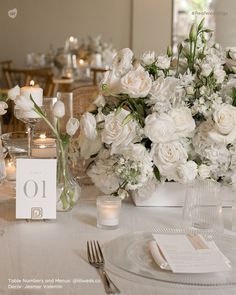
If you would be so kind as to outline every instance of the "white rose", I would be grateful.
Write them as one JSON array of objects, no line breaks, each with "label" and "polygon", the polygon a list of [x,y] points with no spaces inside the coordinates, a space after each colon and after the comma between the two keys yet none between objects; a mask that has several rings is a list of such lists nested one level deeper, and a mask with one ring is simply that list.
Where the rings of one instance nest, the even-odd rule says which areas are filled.
[{"label": "white rose", "polygon": [[153,143],[166,142],[172,140],[176,130],[175,125],[175,123],[172,117],[171,117],[167,114],[163,113],[159,115],[156,113],[151,113],[153,114],[147,116],[145,120],[145,124],[144,131],[145,136],[149,138]]},{"label": "white rose", "polygon": [[118,51],[113,60],[112,67],[114,70],[117,76],[121,77],[122,76],[132,69],[132,63],[133,53],[129,48],[125,48],[119,51]]},{"label": "white rose", "polygon": [[210,176],[211,171],[209,166],[205,164],[201,164],[198,168],[198,173],[200,177],[200,178],[205,179],[209,178]]},{"label": "white rose", "polygon": [[176,170],[179,165],[182,164],[186,163],[188,156],[186,151],[181,143],[177,141],[172,141],[174,142],[165,143],[161,143],[157,145],[154,145],[151,152],[153,156],[153,161],[159,170],[162,176],[165,176],[168,180],[172,180],[176,179]]},{"label": "white rose", "polygon": [[227,144],[235,142],[236,138],[236,107],[227,104],[223,105],[222,105],[220,109],[215,111],[213,114],[213,119],[215,124],[213,130],[209,132],[209,137],[214,141],[219,143],[223,143]]},{"label": "white rose", "polygon": [[6,108],[7,110],[8,106],[6,102],[2,101],[0,101],[0,115],[4,115],[7,111]]},{"label": "white rose", "polygon": [[177,81],[176,78],[170,77],[165,78],[161,77],[160,77],[155,81],[153,82],[152,87],[150,91],[151,96],[150,99],[149,103],[151,104],[155,104],[160,101],[167,102],[171,99],[169,98],[172,97],[175,95]]},{"label": "white rose", "polygon": [[30,111],[32,111],[34,108],[34,104],[30,99],[25,97],[26,96],[18,95],[15,99],[14,101],[18,109],[19,109],[25,112]]},{"label": "white rose", "polygon": [[124,124],[124,121],[126,117],[131,113],[123,108],[119,113],[113,112],[106,116],[105,119],[104,128],[102,132],[102,141],[107,144],[112,144],[111,150],[111,154],[115,153],[119,153],[119,150],[135,140],[135,139],[137,135],[137,124],[134,120],[130,120],[128,123]]},{"label": "white rose", "polygon": [[67,123],[66,126],[66,131],[68,135],[73,136],[75,134],[79,127],[79,123],[78,119],[74,118],[70,118]]},{"label": "white rose", "polygon": [[193,86],[188,86],[186,89],[187,96],[188,95],[194,95],[195,91]]},{"label": "white rose", "polygon": [[201,74],[206,77],[208,77],[211,73],[213,70],[212,65],[208,63],[205,63],[201,65]]},{"label": "white rose", "polygon": [[236,47],[228,47],[227,46],[226,51],[228,51],[228,53],[231,59],[236,60]]},{"label": "white rose", "polygon": [[171,61],[170,57],[169,57],[166,55],[162,56],[158,56],[157,59],[156,64],[158,68],[165,70],[165,69],[169,69],[170,65],[170,61]]},{"label": "white rose", "polygon": [[221,83],[223,82],[226,75],[226,73],[221,66],[220,68],[218,68],[214,70],[214,76],[217,82],[217,83]]},{"label": "white rose", "polygon": [[62,118],[65,114],[65,106],[63,102],[59,100],[59,101],[56,102],[53,106],[53,115],[58,118]]},{"label": "white rose", "polygon": [[105,115],[103,113],[101,108],[98,108],[98,112],[96,116],[96,121],[97,123],[101,123],[101,122],[105,121]]},{"label": "white rose", "polygon": [[20,88],[17,84],[15,87],[10,89],[8,92],[8,98],[12,100],[15,100],[18,95],[19,97],[20,93]]},{"label": "white rose", "polygon": [[119,179],[114,172],[114,168],[116,163],[117,163],[117,158],[115,157],[101,158],[99,156],[97,161],[95,161],[95,164],[91,166],[87,173],[94,183],[100,190],[106,194],[110,194],[116,191],[119,187]]},{"label": "white rose", "polygon": [[176,172],[177,177],[174,179],[177,183],[178,182],[185,184],[191,182],[196,178],[197,174],[197,164],[193,161],[188,161],[187,163],[181,164],[177,167]]},{"label": "white rose", "polygon": [[150,65],[155,62],[156,57],[155,56],[155,52],[153,51],[147,51],[143,53],[140,58],[143,64],[146,65]]},{"label": "white rose", "polygon": [[105,103],[105,99],[103,95],[99,94],[96,99],[95,99],[93,103],[98,107],[104,107],[106,102]]},{"label": "white rose", "polygon": [[[116,94],[120,93],[120,79],[121,77],[117,74],[115,69],[113,69],[111,70],[106,72],[102,81],[101,80],[101,85],[106,85],[109,91],[110,92],[114,94]],[[106,95],[106,92],[104,92],[104,95]],[[109,93],[108,93],[109,96],[111,94]]]},{"label": "white rose", "polygon": [[88,112],[86,112],[82,115],[80,123],[81,129],[86,137],[91,140],[94,140],[97,136],[97,129],[96,120],[95,116]]},{"label": "white rose", "polygon": [[81,131],[79,135],[79,142],[80,150],[80,154],[84,159],[88,159],[93,155],[97,154],[100,150],[102,147],[101,136],[100,138],[99,134],[93,139],[88,139],[85,135],[83,131]]},{"label": "white rose", "polygon": [[129,72],[123,77],[121,79],[121,86],[122,92],[128,94],[129,96],[133,98],[146,97],[148,94],[152,86],[152,81],[150,77],[148,72],[144,70],[145,69],[141,66],[136,69]]},{"label": "white rose", "polygon": [[124,157],[124,158],[133,160],[138,161],[144,161],[148,154],[148,153],[145,147],[141,144],[134,144],[132,143],[130,144],[122,150],[122,154]]},{"label": "white rose", "polygon": [[182,108],[178,108],[172,109],[169,113],[169,115],[173,118],[176,130],[178,137],[185,137],[190,136],[193,131],[195,128],[195,122],[193,118],[192,117],[191,110],[186,107],[180,107]]}]

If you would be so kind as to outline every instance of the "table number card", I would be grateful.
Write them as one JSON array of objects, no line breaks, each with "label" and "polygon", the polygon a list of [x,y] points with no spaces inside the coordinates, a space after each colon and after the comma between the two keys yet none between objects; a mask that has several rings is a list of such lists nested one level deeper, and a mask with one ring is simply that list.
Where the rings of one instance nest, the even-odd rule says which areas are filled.
[{"label": "table number card", "polygon": [[56,217],[56,159],[17,159],[16,186],[16,218],[21,219],[55,219]]}]

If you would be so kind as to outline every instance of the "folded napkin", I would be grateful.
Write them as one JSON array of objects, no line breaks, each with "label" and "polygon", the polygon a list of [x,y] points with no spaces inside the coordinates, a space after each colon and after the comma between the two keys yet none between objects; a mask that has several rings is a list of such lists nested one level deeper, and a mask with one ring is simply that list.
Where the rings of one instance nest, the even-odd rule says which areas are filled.
[{"label": "folded napkin", "polygon": [[162,269],[167,270],[171,270],[171,269],[168,263],[163,255],[160,250],[156,242],[156,241],[153,240],[148,243],[149,252],[150,251],[152,256],[154,260],[159,266]]},{"label": "folded napkin", "polygon": [[[169,244],[166,244],[168,250],[166,256],[168,260],[165,257],[162,251],[163,244],[163,240],[158,241],[152,240],[148,242],[148,248],[154,260],[159,267],[164,270],[170,270],[177,273],[199,273],[221,271],[225,271],[230,270],[231,266],[230,260],[223,254],[217,246],[214,241],[207,241],[200,235],[193,236],[191,235],[176,236],[184,240],[181,240],[176,244],[174,248],[172,246],[173,244],[172,239],[175,237],[171,237],[171,248],[170,245],[170,240],[168,240]],[[192,251],[187,242],[189,237],[191,239],[190,243],[195,243],[190,245],[194,246]],[[165,254],[167,250],[163,250]],[[181,263],[181,259],[183,259],[183,263]]]}]

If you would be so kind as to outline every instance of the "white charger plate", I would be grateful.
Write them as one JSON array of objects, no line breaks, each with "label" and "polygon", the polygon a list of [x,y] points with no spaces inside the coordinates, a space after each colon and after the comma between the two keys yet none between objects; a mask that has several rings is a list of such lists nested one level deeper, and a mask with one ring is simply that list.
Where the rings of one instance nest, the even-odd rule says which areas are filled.
[{"label": "white charger plate", "polygon": [[[219,248],[231,262],[232,270],[228,272],[221,272],[205,274],[177,274],[170,271],[162,270],[154,261],[148,249],[148,242],[153,239],[151,233],[136,233],[132,234],[127,234],[119,237],[107,243],[104,247],[105,258],[108,259],[111,264],[125,271],[147,278],[170,283],[197,286],[229,286],[236,285],[236,238],[228,235],[215,236],[215,242]],[[169,232],[168,230],[164,231],[160,231],[160,233],[167,234],[171,233],[174,234],[181,234],[184,232],[180,230],[172,230]]]}]

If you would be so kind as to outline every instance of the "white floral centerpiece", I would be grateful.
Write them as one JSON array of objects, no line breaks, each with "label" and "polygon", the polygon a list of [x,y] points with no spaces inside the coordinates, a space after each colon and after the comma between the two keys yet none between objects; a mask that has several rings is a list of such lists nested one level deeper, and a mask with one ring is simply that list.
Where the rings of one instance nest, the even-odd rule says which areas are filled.
[{"label": "white floral centerpiece", "polygon": [[231,48],[224,51],[218,44],[214,44],[211,40],[212,32],[204,27],[204,19],[197,25],[193,23],[188,38],[178,46],[178,57],[173,56],[171,49],[167,48],[167,54],[158,56],[153,52],[145,52],[139,59],[134,62],[133,52],[128,47],[118,52],[113,61],[112,68],[106,75],[101,85],[101,92],[95,102],[97,109],[92,113],[85,113],[81,120],[80,146],[81,154],[87,159],[93,156],[94,160],[88,170],[88,174],[99,189],[105,193],[126,196],[129,191],[136,190],[149,191],[161,182],[171,181],[184,184],[192,181],[197,178],[205,179],[210,178],[221,183],[236,185],[236,74],[236,68],[229,61],[236,60],[236,48]]}]

